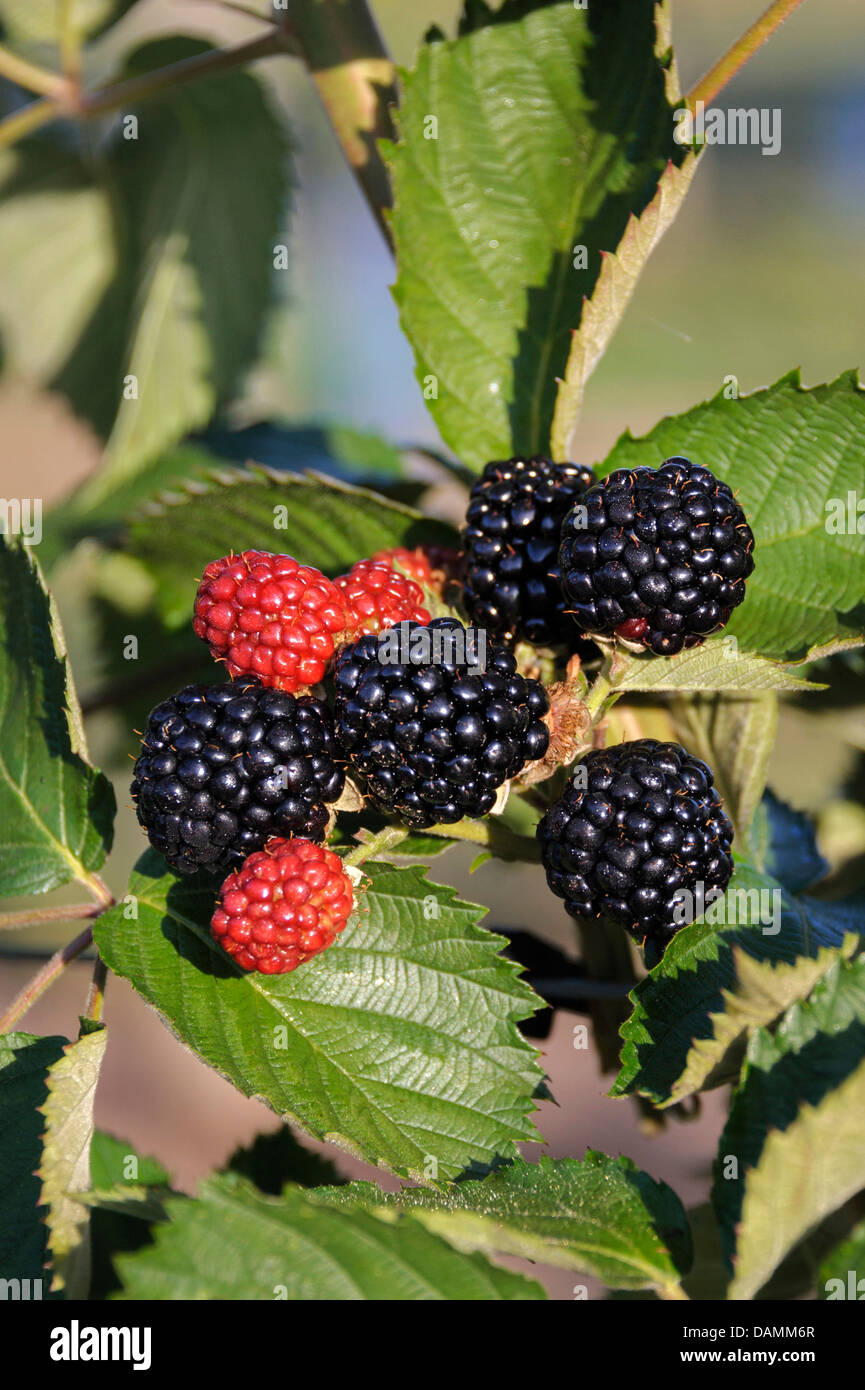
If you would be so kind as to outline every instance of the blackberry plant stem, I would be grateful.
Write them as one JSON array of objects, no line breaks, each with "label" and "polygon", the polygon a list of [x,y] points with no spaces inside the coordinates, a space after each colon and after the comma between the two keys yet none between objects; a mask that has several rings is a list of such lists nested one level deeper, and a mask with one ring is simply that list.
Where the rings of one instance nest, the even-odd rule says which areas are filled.
[{"label": "blackberry plant stem", "polygon": [[85,918],[92,918],[100,914],[103,909],[100,903],[82,903],[44,909],[26,909],[16,912],[0,914],[0,931],[17,929],[56,922],[70,921]]},{"label": "blackberry plant stem", "polygon": [[357,867],[370,858],[393,848],[405,839],[409,833],[408,829],[400,826],[387,826],[366,840],[344,858],[343,863],[347,866]]},{"label": "blackberry plant stem", "polygon": [[93,926],[88,926],[78,937],[56,952],[33,977],[13,1001],[0,1019],[0,1033],[8,1031],[62,973],[66,966],[90,946],[93,938]]},{"label": "blackberry plant stem", "polygon": [[465,820],[451,824],[439,824],[424,828],[421,834],[473,843],[507,857],[527,862],[538,862],[540,858],[540,848],[534,839],[513,833],[505,826],[492,819],[481,821]]},{"label": "blackberry plant stem", "polygon": [[803,0],[775,0],[765,11],[712,67],[688,94],[686,100],[688,108],[694,113],[698,101],[709,102],[723,89],[762,44],[766,42],[789,15],[801,4]]}]

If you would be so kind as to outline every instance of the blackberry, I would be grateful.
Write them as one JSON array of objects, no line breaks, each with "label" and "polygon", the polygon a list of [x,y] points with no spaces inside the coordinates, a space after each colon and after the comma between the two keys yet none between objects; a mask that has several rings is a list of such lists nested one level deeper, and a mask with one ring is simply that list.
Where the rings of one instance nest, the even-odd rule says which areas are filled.
[{"label": "blackberry", "polygon": [[520,637],[538,645],[564,640],[573,634],[557,575],[557,553],[562,522],[570,509],[596,477],[591,469],[571,463],[554,463],[542,457],[488,463],[471,490],[464,539],[464,605],[472,621],[508,642]]},{"label": "blackberry", "polygon": [[709,767],[677,744],[645,739],[589,753],[579,766],[561,798],[551,806],[537,827],[548,884],[553,892],[565,900],[567,911],[576,918],[606,917],[625,926],[637,940],[653,939],[662,944],[703,909],[698,894],[726,888],[733,866],[729,851],[733,834]]},{"label": "blackberry", "polygon": [[354,907],[353,883],[336,853],[302,838],[287,839],[272,838],[263,850],[250,855],[222,884],[219,904],[211,917],[211,935],[242,969],[267,974],[288,973],[329,947],[344,927]]},{"label": "blackberry", "polygon": [[728,484],[720,481],[708,470],[678,456],[655,468],[618,469],[590,488],[564,521],[559,556],[560,581],[569,609],[586,633],[620,637],[642,644],[658,655],[671,655],[699,643],[726,624],[733,609],[745,599],[745,581],[753,569],[754,536]]},{"label": "blackberry", "polygon": [[245,680],[210,686],[192,684],[156,707],[150,715],[130,785],[139,820],[152,844],[178,873],[192,873],[199,869],[222,873],[262,846],[269,836],[303,836],[311,840],[322,840],[329,819],[325,803],[338,800],[344,786],[344,767],[336,754],[330,717],[325,704],[309,696],[298,698]]},{"label": "blackberry", "polygon": [[[482,673],[474,675],[461,658],[460,647],[467,641],[464,627],[454,618],[442,617],[427,625],[405,622],[378,637],[369,634],[340,654],[335,671],[335,730],[338,743],[351,764],[362,777],[376,806],[416,827],[455,822],[465,816],[481,816],[492,810],[499,786],[546,752],[550,733],[540,717],[548,710],[547,693],[539,682],[517,675],[515,658],[508,650],[488,643]],[[400,661],[390,661],[394,643],[385,639],[399,639]]]}]

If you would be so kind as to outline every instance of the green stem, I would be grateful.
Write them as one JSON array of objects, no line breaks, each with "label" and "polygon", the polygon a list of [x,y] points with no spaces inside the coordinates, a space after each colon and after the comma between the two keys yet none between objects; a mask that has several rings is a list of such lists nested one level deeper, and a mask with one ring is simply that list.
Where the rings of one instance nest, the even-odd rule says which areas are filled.
[{"label": "green stem", "polygon": [[527,862],[538,862],[540,858],[540,848],[534,839],[514,833],[494,818],[482,821],[464,820],[451,824],[438,824],[431,827],[425,827],[422,833],[442,838],[472,843],[489,849],[502,857]]},{"label": "green stem", "polygon": [[686,99],[688,107],[695,114],[697,101],[708,103],[726,86],[760,46],[767,41],[788,16],[801,4],[803,0],[773,0],[766,10],[713,66],[689,93]]},{"label": "green stem", "polygon": [[44,909],[26,909],[22,911],[0,914],[0,931],[64,921],[95,917],[103,910],[101,904],[91,903],[84,903]]},{"label": "green stem", "polygon": [[0,1018],[0,1033],[7,1032],[58,977],[62,974],[68,964],[79,956],[91,945],[93,937],[93,928],[89,925],[77,938],[56,952],[32,978]]},{"label": "green stem", "polygon": [[69,85],[63,76],[21,58],[0,44],[0,75],[28,90],[41,95],[58,97],[66,93]]},{"label": "green stem", "polygon": [[371,836],[348,854],[343,861],[345,865],[355,867],[361,865],[373,856],[391,849],[408,837],[409,832],[407,828],[396,826],[388,826]]},{"label": "green stem", "polygon": [[80,97],[75,114],[90,117],[118,109],[127,109],[179,85],[184,85],[192,81],[226,72],[261,58],[294,52],[291,36],[281,29],[270,29],[268,33],[230,49],[219,49],[184,60],[135,78]]},{"label": "green stem", "polygon": [[608,674],[603,668],[598,674],[587,694],[585,704],[592,717],[592,722],[596,723],[614,689]]},{"label": "green stem", "polygon": [[99,875],[85,872],[78,880],[89,888],[99,906],[99,912],[115,905],[115,899],[110,890]]},{"label": "green stem", "polygon": [[0,149],[11,146],[41,127],[61,117],[64,113],[64,109],[56,99],[47,97],[31,103],[0,121]]},{"label": "green stem", "polygon": [[659,1298],[666,1301],[690,1301],[689,1296],[679,1283],[660,1286],[657,1291]]},{"label": "green stem", "polygon": [[392,247],[392,239],[385,213],[393,204],[388,172],[378,150],[378,140],[396,138],[389,108],[397,104],[396,68],[382,40],[368,5],[362,0],[294,0],[287,10],[287,23],[312,78],[336,136],[387,243]]},{"label": "green stem", "polygon": [[75,22],[74,0],[59,0],[59,47],[61,66],[64,74],[69,81],[77,86],[80,82],[81,74],[81,34]]},{"label": "green stem", "polygon": [[95,1022],[100,1022],[104,999],[107,977],[107,967],[101,958],[97,957],[85,1008],[85,1017]]}]

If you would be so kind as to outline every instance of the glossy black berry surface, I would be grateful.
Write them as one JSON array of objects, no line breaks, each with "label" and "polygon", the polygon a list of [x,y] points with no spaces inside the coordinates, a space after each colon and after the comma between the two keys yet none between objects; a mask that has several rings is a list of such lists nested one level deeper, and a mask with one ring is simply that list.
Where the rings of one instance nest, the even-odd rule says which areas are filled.
[{"label": "glossy black berry surface", "polygon": [[520,637],[538,645],[572,639],[575,630],[566,615],[562,591],[558,581],[557,558],[562,522],[574,503],[596,478],[591,469],[571,463],[554,463],[542,457],[488,463],[471,491],[464,536],[464,605],[472,621],[507,642]]},{"label": "glossy black berry surface", "polygon": [[561,584],[567,607],[584,633],[619,637],[642,644],[658,655],[671,655],[699,643],[726,624],[733,609],[744,600],[746,580],[754,569],[752,531],[728,484],[720,481],[707,469],[675,457],[656,469],[616,470],[587,491],[563,522],[559,558]]},{"label": "glossy black berry surface", "polygon": [[222,872],[236,865],[272,836],[299,835],[317,841],[323,838],[328,818],[326,803],[338,800],[344,785],[344,763],[336,755],[331,719],[325,704],[311,697],[298,698],[244,680],[212,686],[190,685],[156,707],[150,715],[134,770],[131,788],[139,820],[151,842],[176,872],[191,873],[199,869]]},{"label": "glossy black berry surface", "polygon": [[[465,816],[478,817],[492,810],[499,786],[547,751],[549,735],[542,718],[549,706],[545,687],[518,674],[512,652],[488,642],[483,674],[472,674],[466,665],[445,659],[422,664],[381,662],[380,637],[370,635],[342,652],[335,669],[335,732],[339,746],[380,810],[394,813],[414,828],[457,821]],[[403,622],[400,626],[411,653],[415,634],[464,633],[456,619],[437,618],[427,626]],[[417,649],[428,639],[421,635]]]},{"label": "glossy black berry surface", "polygon": [[726,888],[733,869],[730,853],[733,831],[707,765],[675,744],[643,739],[592,752],[580,763],[562,797],[547,812],[537,828],[548,885],[565,903],[574,918],[608,918],[625,926],[641,942],[648,938],[663,942],[703,909],[699,895]]}]

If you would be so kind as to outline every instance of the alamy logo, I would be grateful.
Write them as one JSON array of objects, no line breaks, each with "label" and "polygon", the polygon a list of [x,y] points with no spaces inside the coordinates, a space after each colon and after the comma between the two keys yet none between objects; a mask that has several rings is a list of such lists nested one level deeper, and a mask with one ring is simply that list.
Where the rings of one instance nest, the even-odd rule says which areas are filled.
[{"label": "alamy logo", "polygon": [[678,890],[672,916],[676,926],[688,925],[701,916],[710,925],[760,925],[763,935],[776,935],[780,929],[782,913],[782,895],[779,889],[730,889],[725,892],[718,888],[705,889],[703,882],[698,882],[693,891],[685,888]]},{"label": "alamy logo", "polygon": [[55,1361],[132,1361],[134,1370],[148,1370],[151,1365],[151,1344],[152,1332],[149,1327],[106,1327],[80,1326],[78,1320],[72,1320],[70,1327],[54,1327],[51,1332],[50,1358]]},{"label": "alamy logo", "polygon": [[25,545],[38,545],[42,539],[42,500],[38,498],[0,498],[0,534],[20,536]]},{"label": "alamy logo", "polygon": [[0,1301],[25,1301],[42,1300],[43,1294],[43,1279],[10,1279],[0,1278]]},{"label": "alamy logo", "polygon": [[711,108],[707,110],[704,102],[698,99],[694,114],[685,106],[674,111],[674,140],[681,145],[759,145],[763,156],[776,156],[781,149],[781,108],[775,108]]},{"label": "alamy logo", "polygon": [[466,667],[469,674],[482,675],[486,670],[487,636],[485,629],[459,626],[435,628],[415,626],[407,620],[381,632],[378,641],[378,659],[381,664],[428,666],[450,664]]}]

